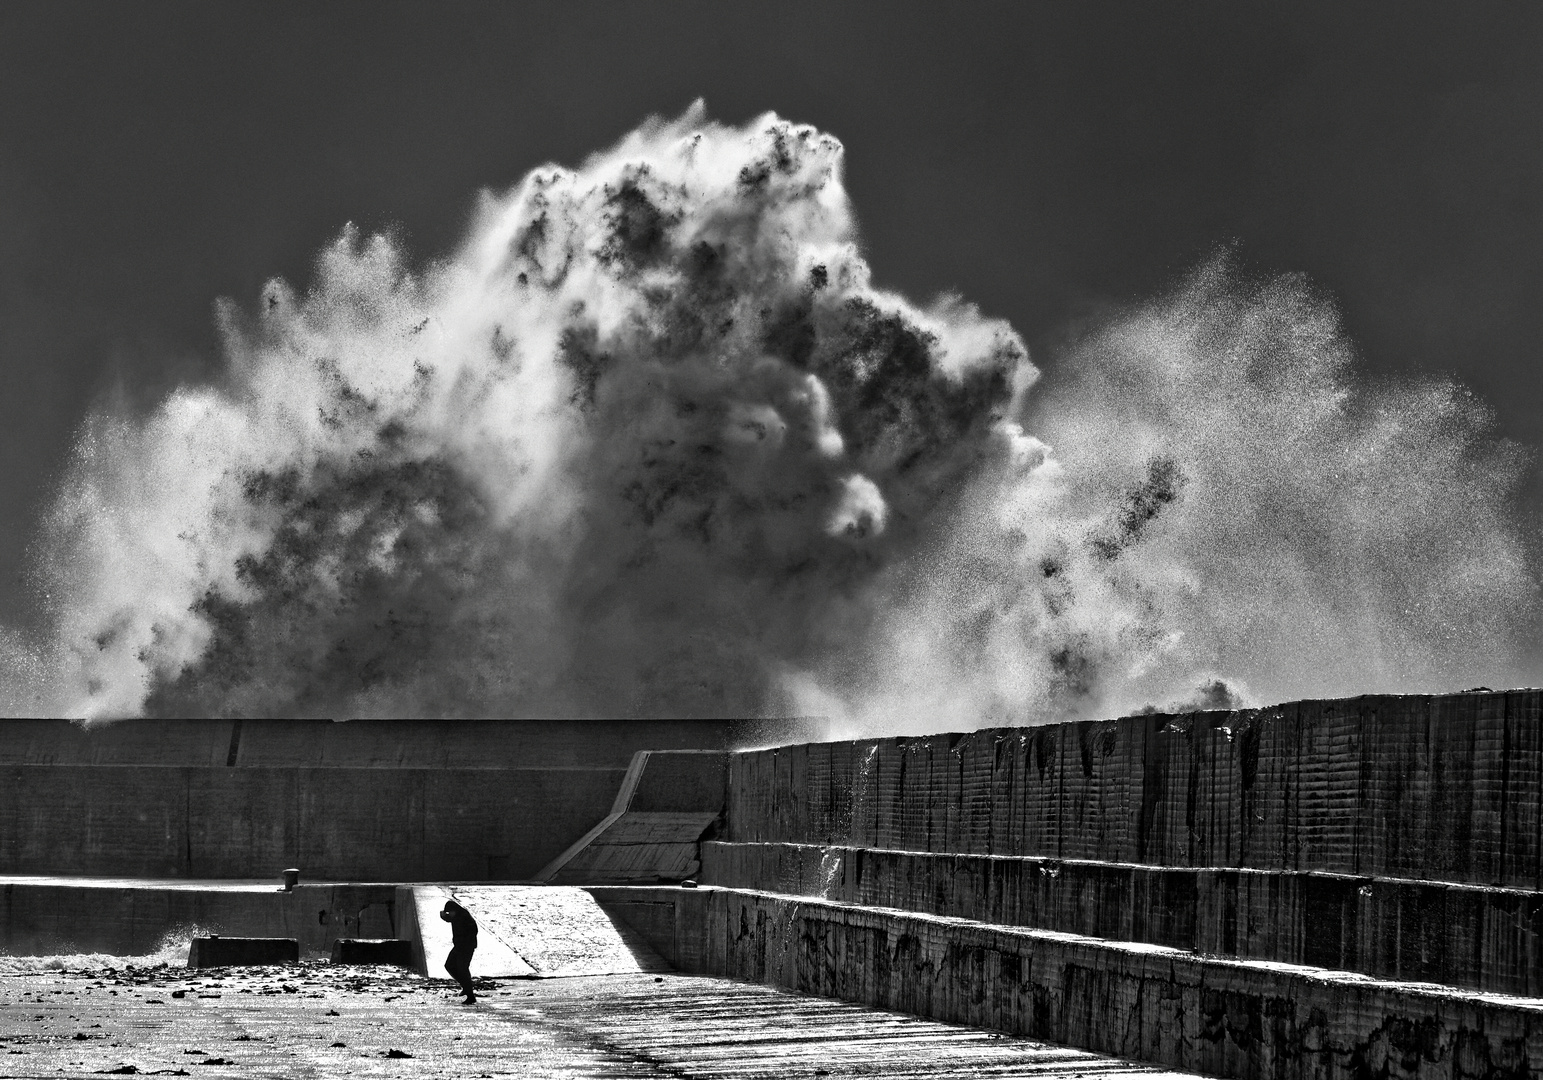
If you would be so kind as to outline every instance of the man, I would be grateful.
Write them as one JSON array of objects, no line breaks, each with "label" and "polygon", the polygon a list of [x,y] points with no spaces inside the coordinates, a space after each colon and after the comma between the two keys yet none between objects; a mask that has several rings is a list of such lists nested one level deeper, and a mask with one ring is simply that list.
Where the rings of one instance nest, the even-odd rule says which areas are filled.
[{"label": "man", "polygon": [[476,1000],[469,968],[471,959],[477,944],[477,924],[471,913],[453,899],[447,901],[439,917],[452,924],[452,948],[444,963],[446,971],[461,987],[465,995],[464,1004],[472,1004]]}]

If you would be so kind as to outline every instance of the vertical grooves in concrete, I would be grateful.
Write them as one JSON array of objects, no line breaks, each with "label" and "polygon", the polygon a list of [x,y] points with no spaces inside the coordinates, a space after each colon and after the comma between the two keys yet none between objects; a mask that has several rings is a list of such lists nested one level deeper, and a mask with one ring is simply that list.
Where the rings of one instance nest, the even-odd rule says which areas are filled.
[{"label": "vertical grooves in concrete", "polygon": [[237,766],[242,725],[242,720],[238,718],[232,724],[229,748],[226,763],[227,767]]}]

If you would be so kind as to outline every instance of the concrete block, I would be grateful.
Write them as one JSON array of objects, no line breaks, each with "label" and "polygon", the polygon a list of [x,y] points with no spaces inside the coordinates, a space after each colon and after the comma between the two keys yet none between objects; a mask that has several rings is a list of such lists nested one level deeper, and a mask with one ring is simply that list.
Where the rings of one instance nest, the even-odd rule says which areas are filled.
[{"label": "concrete block", "polygon": [[367,939],[341,938],[332,943],[331,962],[336,964],[359,965],[393,965],[412,968],[414,964],[412,942],[401,939]]},{"label": "concrete block", "polygon": [[234,966],[272,966],[299,963],[299,944],[295,938],[219,937],[194,937],[191,942],[187,966],[192,968]]}]

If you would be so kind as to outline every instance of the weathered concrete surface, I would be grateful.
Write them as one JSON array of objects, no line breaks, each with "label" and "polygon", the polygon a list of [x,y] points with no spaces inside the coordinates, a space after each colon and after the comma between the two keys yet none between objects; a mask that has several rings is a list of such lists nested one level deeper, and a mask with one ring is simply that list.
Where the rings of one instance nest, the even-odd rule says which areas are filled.
[{"label": "weathered concrete surface", "polygon": [[328,956],[332,942],[341,937],[396,937],[396,886],[353,883],[303,883],[291,892],[282,891],[274,881],[207,881],[0,877],[0,952],[16,955],[41,955],[70,952],[133,955],[153,952],[170,933],[198,931],[236,936],[292,937],[298,939],[303,956]]},{"label": "weathered concrete surface", "polygon": [[896,851],[882,849],[786,844],[741,844],[710,841],[702,845],[702,883],[799,895],[1153,944],[1222,955],[1343,969],[1407,981],[1428,981],[1518,995],[1543,997],[1543,894],[1462,884],[1260,870],[1171,868],[1077,860]]},{"label": "weathered concrete surface", "polygon": [[586,890],[557,886],[407,886],[399,890],[398,909],[413,915],[403,923],[403,936],[412,942],[414,970],[433,978],[447,978],[443,963],[452,946],[452,928],[438,916],[446,900],[454,899],[470,912],[478,923],[478,947],[470,965],[473,977],[496,978],[512,977],[551,978],[667,971],[671,968],[635,930],[612,919]]},{"label": "weathered concrete surface", "polygon": [[1179,1077],[1084,1052],[711,978],[653,975],[590,977],[483,985],[476,1007],[453,1005],[447,986],[391,969],[314,967],[288,972],[237,969],[190,978],[182,971],[128,969],[0,975],[0,1073],[8,1077],[86,1076],[134,1066],[138,1073],[228,1077],[519,1077],[537,1080],[612,1078],[695,1080],[784,1080],[791,1077],[867,1078],[1098,1077]]},{"label": "weathered concrete surface", "polygon": [[1535,890],[1543,884],[1543,691],[1525,690],[1436,696],[1379,696],[1293,703],[1248,712],[1141,717],[959,734],[792,746],[732,755],[727,835],[733,841],[837,844],[902,850],[1072,858],[1169,866],[1240,867],[1478,883]]},{"label": "weathered concrete surface", "polygon": [[627,919],[681,970],[744,979],[954,1022],[991,1028],[1215,1076],[1329,1080],[1374,1077],[1519,1079],[1543,1072],[1543,1000],[1480,994],[1306,967],[1207,957],[1169,948],[742,890],[597,887],[590,891],[619,917]]},{"label": "weathered concrete surface", "polygon": [[772,726],[727,720],[561,721],[130,721],[89,729],[63,721],[0,720],[0,874],[78,874],[206,878],[258,878],[297,865],[305,877],[366,880],[527,880],[605,816],[635,750],[726,747],[744,734]]},{"label": "weathered concrete surface", "polygon": [[608,816],[535,875],[537,881],[558,885],[599,883],[622,884],[674,883],[695,876],[700,868],[700,840],[719,824],[725,802],[729,754],[723,751],[640,751],[635,754]]}]

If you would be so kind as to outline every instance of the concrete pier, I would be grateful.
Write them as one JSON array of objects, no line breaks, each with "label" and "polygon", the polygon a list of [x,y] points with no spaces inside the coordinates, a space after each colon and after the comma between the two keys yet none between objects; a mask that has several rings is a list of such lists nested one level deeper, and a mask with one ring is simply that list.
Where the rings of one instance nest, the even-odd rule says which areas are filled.
[{"label": "concrete pier", "polygon": [[[1267,709],[736,750],[733,724],[582,727],[268,724],[110,731],[0,725],[0,841],[8,948],[149,946],[156,930],[216,920],[224,933],[294,937],[313,956],[345,936],[418,941],[415,963],[425,973],[444,942],[430,941],[432,909],[448,889],[491,928],[483,960],[524,978],[544,974],[523,952],[561,957],[571,940],[620,942],[604,965],[621,979],[666,962],[678,972],[743,980],[1230,1078],[1517,1080],[1543,1071],[1543,695],[1517,691],[1292,703]],[[85,870],[166,881],[14,877]],[[278,890],[277,871],[298,864],[303,882],[291,895]],[[541,879],[544,890],[490,882]],[[215,880],[264,874],[266,883]]]}]

